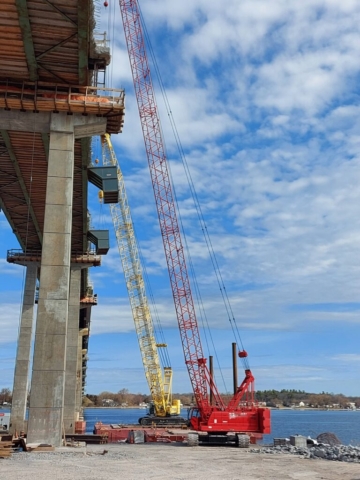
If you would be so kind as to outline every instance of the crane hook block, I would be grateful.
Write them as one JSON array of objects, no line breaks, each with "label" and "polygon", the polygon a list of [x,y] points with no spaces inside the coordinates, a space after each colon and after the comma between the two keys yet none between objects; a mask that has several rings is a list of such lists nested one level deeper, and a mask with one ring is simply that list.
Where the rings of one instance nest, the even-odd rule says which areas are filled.
[{"label": "crane hook block", "polygon": [[104,7],[108,7],[108,2],[105,0],[104,3]]},{"label": "crane hook block", "polygon": [[239,358],[245,358],[249,355],[248,354],[244,349],[243,351],[239,351],[238,354]]}]

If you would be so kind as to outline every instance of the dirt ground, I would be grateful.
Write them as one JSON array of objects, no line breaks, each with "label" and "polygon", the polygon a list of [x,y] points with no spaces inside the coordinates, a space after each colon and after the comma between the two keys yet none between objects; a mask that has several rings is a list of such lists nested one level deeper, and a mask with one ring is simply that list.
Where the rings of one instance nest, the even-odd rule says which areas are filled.
[{"label": "dirt ground", "polygon": [[[34,480],[146,480],[150,479],[191,480],[230,480],[235,479],[252,480],[360,480],[360,464],[327,461],[322,459],[316,460],[304,459],[291,455],[280,454],[276,455],[251,453],[245,449],[238,449],[234,447],[189,447],[185,444],[163,444],[159,443],[145,444],[123,444],[91,445],[81,448],[62,448],[53,453],[14,453],[10,459],[0,459],[0,479],[5,480],[23,480],[24,478]],[[108,453],[102,454],[106,449]]]}]

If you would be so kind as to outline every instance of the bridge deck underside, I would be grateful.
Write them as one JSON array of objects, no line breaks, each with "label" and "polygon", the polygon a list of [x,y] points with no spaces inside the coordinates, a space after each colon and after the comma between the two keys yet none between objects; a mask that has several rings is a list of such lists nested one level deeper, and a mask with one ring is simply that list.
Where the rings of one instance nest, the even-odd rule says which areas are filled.
[{"label": "bridge deck underside", "polygon": [[[11,225],[23,249],[41,250],[41,237],[44,221],[44,210],[46,191],[47,153],[43,144],[48,142],[48,134],[43,138],[45,134],[28,132],[0,131],[0,195],[2,206]],[[75,149],[74,190],[73,205],[72,251],[81,254],[84,250],[84,230],[86,230],[86,211],[83,204],[83,193],[86,197],[87,178],[83,183],[83,150],[87,148],[89,141],[75,140]]]},{"label": "bridge deck underside", "polygon": [[[93,0],[0,0],[0,82],[3,84],[16,81],[47,82],[64,85],[92,85],[92,71],[89,67],[89,55],[94,46],[92,32],[94,27]],[[41,248],[46,190],[47,157],[49,145],[49,135],[40,133],[0,130],[0,206],[4,211],[22,248],[37,249]],[[87,138],[75,141],[75,168],[72,243],[72,251],[80,254],[86,249],[87,213],[87,179],[85,167],[89,160],[90,142]]]},{"label": "bridge deck underside", "polygon": [[92,26],[92,2],[87,0],[0,0],[0,77],[26,80],[55,82],[82,85],[89,83],[88,73],[88,35]]}]

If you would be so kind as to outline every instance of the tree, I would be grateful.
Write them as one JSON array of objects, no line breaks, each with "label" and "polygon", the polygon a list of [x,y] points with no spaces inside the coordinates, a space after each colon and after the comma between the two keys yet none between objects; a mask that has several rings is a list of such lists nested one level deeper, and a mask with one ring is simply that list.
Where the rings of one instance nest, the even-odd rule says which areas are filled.
[{"label": "tree", "polygon": [[94,402],[87,397],[88,396],[83,396],[82,401],[82,406],[86,408],[88,408],[94,406]]},{"label": "tree", "polygon": [[98,395],[91,394],[87,394],[86,397],[91,401],[93,405],[97,406],[98,404]]},{"label": "tree", "polygon": [[0,390],[0,404],[9,403],[11,403],[12,398],[12,394],[10,389],[6,388],[2,388],[2,390]]},{"label": "tree", "polygon": [[117,393],[117,397],[120,405],[126,403],[128,403],[129,399],[129,390],[125,388],[122,389],[118,391],[120,392]]}]

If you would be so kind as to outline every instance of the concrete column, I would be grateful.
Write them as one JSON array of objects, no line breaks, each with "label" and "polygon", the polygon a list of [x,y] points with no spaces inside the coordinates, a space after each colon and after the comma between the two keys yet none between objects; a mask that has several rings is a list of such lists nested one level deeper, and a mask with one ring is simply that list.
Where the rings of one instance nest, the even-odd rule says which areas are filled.
[{"label": "concrete column", "polygon": [[50,143],[48,165],[42,254],[39,295],[32,378],[27,439],[28,443],[45,443],[57,446],[62,445],[66,353],[71,250],[72,210],[74,163],[74,121],[76,117],[60,113],[51,115],[50,130]]},{"label": "concrete column", "polygon": [[84,356],[88,352],[83,350],[84,342],[84,337],[89,335],[89,330],[88,326],[90,322],[91,312],[91,305],[86,305],[88,306],[80,308],[80,326],[78,342],[78,362],[77,383],[77,403],[78,407],[77,410],[79,413],[79,420],[83,420],[83,410],[82,406],[83,392],[83,362]]},{"label": "concrete column", "polygon": [[65,393],[64,398],[64,426],[66,434],[75,434],[75,422],[77,419],[76,411],[77,403],[76,399],[77,387],[77,373],[78,351],[79,322],[80,302],[80,292],[81,272],[80,268],[72,267],[71,273],[69,297],[68,320],[67,338],[66,359]]},{"label": "concrete column", "polygon": [[77,382],[76,389],[76,411],[78,420],[82,420],[83,415],[82,412],[82,338],[82,334],[80,330],[78,333],[78,338],[77,361],[77,371],[76,378]]},{"label": "concrete column", "polygon": [[10,433],[13,434],[16,432],[25,431],[25,419],[27,403],[28,385],[32,332],[34,320],[34,301],[38,266],[35,264],[28,264],[26,268],[26,276],[23,300],[23,304],[20,325],[16,359],[12,397],[11,419],[10,426]]}]

